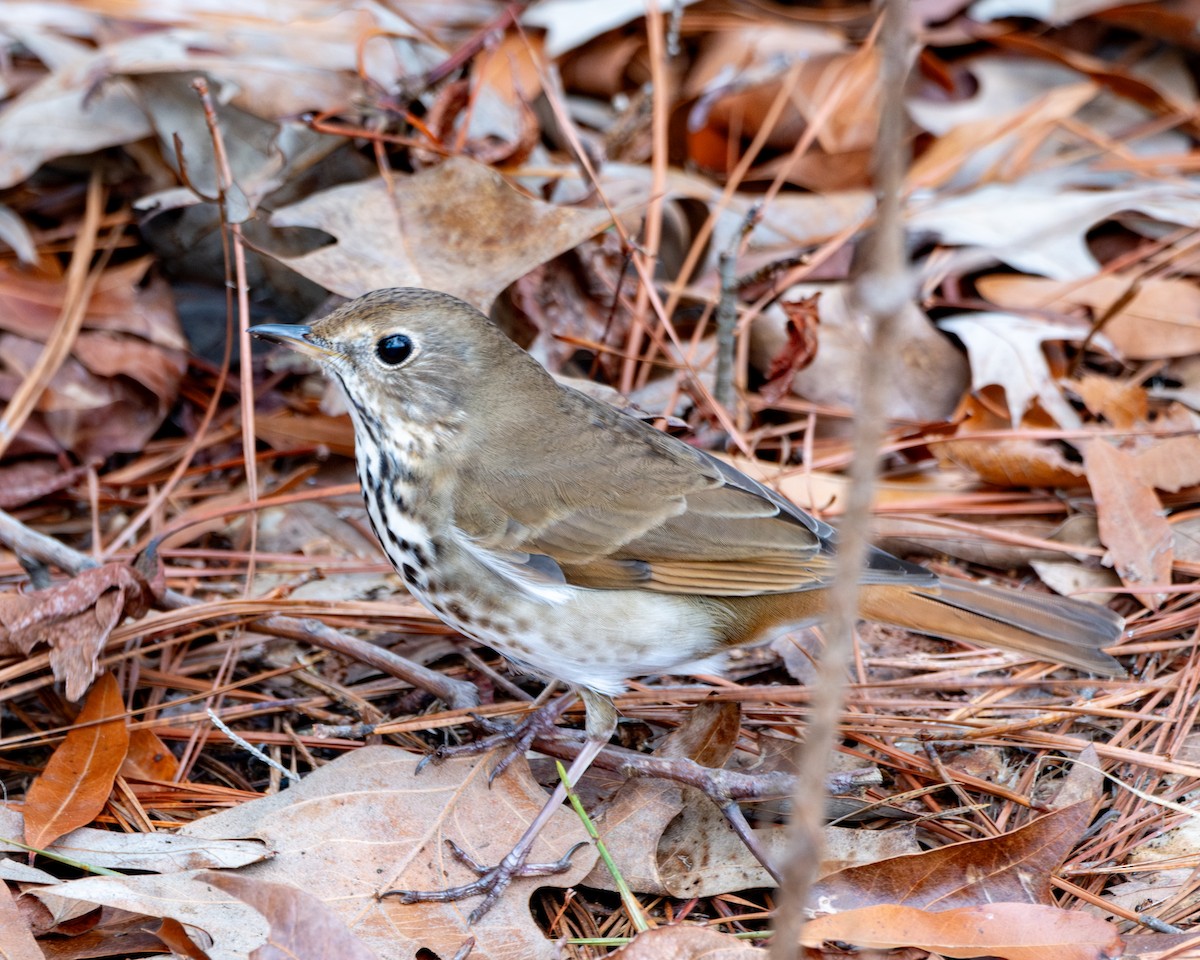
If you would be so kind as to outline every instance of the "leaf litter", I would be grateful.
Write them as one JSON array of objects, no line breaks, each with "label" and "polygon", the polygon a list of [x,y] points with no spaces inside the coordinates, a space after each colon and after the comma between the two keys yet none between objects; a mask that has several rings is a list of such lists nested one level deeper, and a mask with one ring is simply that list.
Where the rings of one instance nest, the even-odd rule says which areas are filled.
[{"label": "leaf litter", "polygon": [[[254,319],[299,321],[329,302],[383,285],[435,285],[485,307],[542,361],[715,446],[804,506],[836,520],[844,501],[857,326],[849,289],[874,208],[868,164],[877,115],[878,36],[858,6],[729,9],[713,3],[372,3],[150,4],[54,0],[0,8],[0,397],[13,399],[50,346],[63,357],[0,456],[0,655],[5,837],[129,875],[85,877],[76,866],[6,862],[0,945],[11,956],[126,955],[171,948],[188,955],[452,956],[467,944],[466,905],[404,905],[375,897],[389,886],[437,886],[468,877],[441,840],[462,842],[483,859],[505,851],[545,794],[522,761],[486,788],[490,758],[414,771],[417,756],[469,733],[468,697],[455,706],[327,635],[370,640],[453,684],[477,685],[482,716],[520,715],[539,686],[403,600],[348,488],[352,432],[312,372],[259,357],[226,368],[226,278],[221,216],[241,224]],[[1200,228],[1188,4],[986,2],[915,3],[919,53],[907,105],[916,151],[905,192],[919,299],[904,317],[910,346],[892,396],[877,533],[940,571],[1107,602],[1130,619],[1121,654],[1132,678],[1098,681],[885,628],[865,627],[840,733],[848,764],[878,778],[839,804],[820,896],[846,900],[808,929],[810,955],[836,955],[831,942],[969,956],[1140,956],[1179,947],[1200,907],[1186,878],[1197,854],[1187,839],[1200,773],[1194,756],[1198,453],[1195,229]],[[703,790],[606,766],[580,788],[653,927],[621,950],[624,956],[745,956],[770,923],[771,882]],[[648,678],[619,700],[625,747],[651,762],[693,757],[715,773],[788,778],[786,756],[809,716],[803,654],[794,646],[739,652],[726,679]],[[567,956],[600,957],[634,933],[589,848],[564,876],[516,884],[476,932],[475,956]],[[734,392],[716,416],[714,315],[722,298],[737,308]],[[232,181],[221,206],[214,202],[220,164],[190,82],[203,73],[213,88]],[[778,795],[740,804],[767,850],[787,851]],[[1104,769],[1109,778],[1054,811],[1063,757]],[[564,810],[539,856],[556,859],[582,830]],[[91,170],[104,170],[105,199],[89,221],[84,189]],[[131,563],[154,537],[163,562],[160,580]],[[276,764],[268,767],[211,725],[208,710]],[[264,615],[312,618],[267,633]],[[72,249],[97,251],[71,273]],[[247,489],[248,455],[263,486]],[[255,522],[245,505],[272,497]],[[251,432],[239,420],[258,398]]]}]

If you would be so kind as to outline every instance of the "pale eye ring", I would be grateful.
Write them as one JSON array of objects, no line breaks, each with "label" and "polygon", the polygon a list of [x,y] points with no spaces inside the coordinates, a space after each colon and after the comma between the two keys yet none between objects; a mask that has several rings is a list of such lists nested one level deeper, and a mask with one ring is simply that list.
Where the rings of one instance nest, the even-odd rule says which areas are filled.
[{"label": "pale eye ring", "polygon": [[380,339],[376,345],[376,353],[382,363],[388,366],[399,366],[409,358],[413,350],[413,341],[405,334],[391,334]]}]

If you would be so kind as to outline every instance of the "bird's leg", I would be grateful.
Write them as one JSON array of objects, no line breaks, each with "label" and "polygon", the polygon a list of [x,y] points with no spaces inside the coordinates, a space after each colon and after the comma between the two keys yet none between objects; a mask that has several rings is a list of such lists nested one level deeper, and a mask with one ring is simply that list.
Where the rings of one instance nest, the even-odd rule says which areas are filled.
[{"label": "bird's leg", "polygon": [[489,785],[512,764],[516,758],[525,754],[535,739],[552,733],[558,720],[575,699],[576,693],[570,690],[566,694],[540,706],[515,725],[498,723],[490,718],[473,715],[476,722],[489,734],[472,742],[455,746],[440,746],[419,761],[415,772],[419,774],[430,762],[440,762],[447,759],[481,754],[500,747],[509,748],[488,775]]},{"label": "bird's leg", "polygon": [[[474,924],[487,913],[514,879],[532,876],[545,876],[567,870],[576,845],[559,861],[548,864],[530,864],[526,862],[533,844],[541,831],[567,798],[567,786],[560,782],[548,800],[511,850],[496,866],[489,868],[479,864],[462,852],[452,841],[448,841],[455,855],[480,875],[474,882],[437,891],[389,890],[380,897],[396,896],[404,903],[429,902],[450,902],[481,895],[484,899],[470,914],[469,923]],[[567,780],[573,788],[616,730],[616,711],[608,697],[584,689],[580,694],[585,703],[587,738],[582,749],[572,762],[567,774]]]}]

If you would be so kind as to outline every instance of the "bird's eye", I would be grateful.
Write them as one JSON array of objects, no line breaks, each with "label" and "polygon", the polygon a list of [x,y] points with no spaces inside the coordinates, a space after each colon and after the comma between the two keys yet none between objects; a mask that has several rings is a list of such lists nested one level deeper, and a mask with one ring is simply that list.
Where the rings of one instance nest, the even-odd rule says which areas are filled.
[{"label": "bird's eye", "polygon": [[401,364],[411,355],[413,348],[412,340],[404,334],[393,334],[380,339],[376,346],[376,352],[379,358],[386,366],[397,366]]}]

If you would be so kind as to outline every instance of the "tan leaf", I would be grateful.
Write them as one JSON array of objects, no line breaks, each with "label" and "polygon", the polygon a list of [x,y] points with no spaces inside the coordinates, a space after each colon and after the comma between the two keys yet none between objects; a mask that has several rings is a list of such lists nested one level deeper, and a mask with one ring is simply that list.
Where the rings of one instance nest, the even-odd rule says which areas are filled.
[{"label": "tan leaf", "polygon": [[1088,410],[1098,417],[1102,417],[1118,429],[1126,429],[1146,420],[1149,409],[1149,400],[1144,387],[1137,382],[1090,374],[1086,374],[1078,380],[1069,382],[1070,387],[1080,396]]},{"label": "tan leaf", "polygon": [[[1085,446],[1085,456],[1088,478],[1096,504],[1101,541],[1107,549],[1115,569],[1125,585],[1166,584],[1170,582],[1174,551],[1172,531],[1162,505],[1152,486],[1142,479],[1134,456],[1102,440],[1093,440]],[[1157,609],[1166,598],[1166,593],[1137,594],[1138,599],[1152,609]]]},{"label": "tan leaf", "polygon": [[913,947],[956,958],[994,956],[1009,960],[1105,960],[1122,954],[1122,939],[1117,927],[1096,916],[1028,903],[995,903],[933,912],[908,907],[885,904],[815,918],[804,927],[803,938],[805,945],[817,947],[825,940],[837,940],[870,949]]},{"label": "tan leaf", "polygon": [[611,220],[606,210],[557,207],[531,198],[513,188],[498,173],[469,160],[453,158],[434,168],[408,177],[395,177],[391,185],[380,179],[334,187],[274,213],[272,225],[312,227],[331,233],[338,242],[301,256],[278,258],[303,275],[342,296],[355,297],[381,287],[420,286],[451,293],[487,311],[498,294],[520,276],[603,229]]},{"label": "tan leaf", "polygon": [[[471,934],[478,941],[471,960],[549,960],[557,954],[530,913],[529,899],[538,887],[574,885],[591,868],[596,854],[590,846],[576,851],[571,868],[561,875],[515,880],[492,910],[472,928],[466,918],[478,902],[402,904],[395,899],[376,899],[379,892],[395,888],[430,890],[473,880],[476,875],[452,856],[444,841],[451,838],[480,862],[498,863],[546,801],[547,793],[533,780],[524,761],[519,759],[489,788],[487,781],[491,758],[445,761],[414,775],[419,758],[397,748],[373,745],[342,756],[285,791],[188,824],[180,833],[193,838],[259,838],[275,852],[271,860],[243,869],[241,875],[260,881],[290,884],[315,894],[348,925],[353,935],[388,960],[431,954],[451,958]],[[577,817],[565,807],[555,815],[534,846],[531,862],[555,861],[586,835]]]},{"label": "tan leaf", "polygon": [[378,955],[352,934],[344,921],[328,906],[312,894],[286,883],[273,883],[232,874],[211,871],[201,878],[250,905],[268,920],[270,927],[268,942],[254,951],[254,960],[287,960],[299,957],[335,957],[347,960],[377,960]]},{"label": "tan leaf", "polygon": [[91,822],[104,807],[128,748],[129,737],[124,704],[119,686],[110,673],[104,673],[94,684],[73,728],[52,755],[43,772],[34,781],[27,792],[25,806],[25,843],[43,849],[68,832]]},{"label": "tan leaf", "polygon": [[1068,309],[1073,305],[1089,307],[1096,320],[1105,315],[1121,300],[1120,306],[1104,325],[1104,333],[1122,355],[1134,360],[1184,357],[1200,353],[1200,288],[1191,279],[1171,278],[1149,278],[1136,284],[1131,277],[1103,273],[1084,282],[1064,282],[1034,277],[999,275],[981,278],[978,283],[981,293],[991,302],[1008,309]]}]

